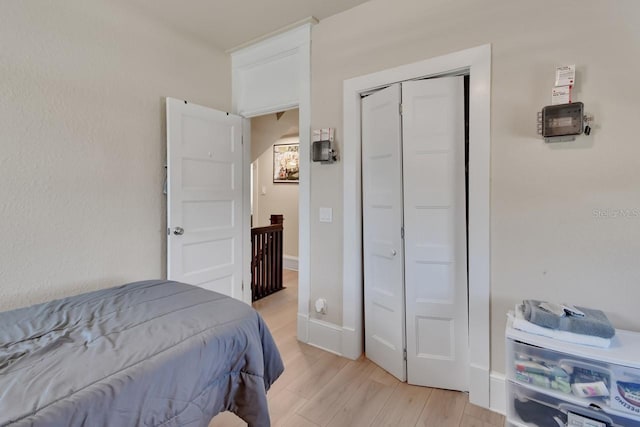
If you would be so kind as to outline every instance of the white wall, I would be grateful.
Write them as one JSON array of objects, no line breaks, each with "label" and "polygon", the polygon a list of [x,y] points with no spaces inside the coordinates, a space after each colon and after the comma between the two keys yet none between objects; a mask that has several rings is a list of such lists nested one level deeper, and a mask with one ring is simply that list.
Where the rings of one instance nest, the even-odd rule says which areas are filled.
[{"label": "white wall", "polygon": [[[257,117],[251,119],[251,141],[252,161],[257,161],[258,167],[257,186],[254,191],[257,202],[254,206],[253,227],[270,225],[270,214],[284,214],[283,247],[284,256],[298,258],[298,183],[273,183],[273,144],[298,143],[299,114],[297,109],[286,111],[278,121],[275,113]],[[263,186],[266,191],[262,194]]]},{"label": "white wall", "polygon": [[[469,1],[375,0],[322,21],[312,29],[312,128],[336,127],[338,147],[342,140],[342,83],[346,79],[491,42],[492,46],[492,104],[491,269],[492,370],[504,372],[504,352],[503,337],[506,311],[522,298],[541,298],[603,308],[617,327],[640,330],[637,302],[640,298],[640,218],[601,218],[593,214],[596,209],[640,209],[640,176],[637,165],[640,152],[635,123],[640,113],[640,83],[640,3],[630,0],[580,0],[520,2],[505,0]],[[341,325],[342,304],[342,176],[340,163],[330,166],[312,165],[311,210],[311,300],[321,296],[328,299],[329,312],[323,319]],[[544,144],[535,134],[536,112],[549,103],[555,66],[576,63],[578,71],[577,97],[597,119],[591,137],[581,136],[576,142],[553,145]],[[319,224],[317,216],[319,206],[334,207],[333,224]],[[554,17],[569,17],[567,24],[550,19]]]},{"label": "white wall", "polygon": [[0,5],[0,218],[0,311],[63,296],[140,279],[157,278],[165,275],[165,198],[162,194],[165,156],[164,96],[173,96],[223,110],[229,110],[231,92],[230,61],[227,55],[151,21],[123,2],[70,0],[62,1],[3,1]]}]

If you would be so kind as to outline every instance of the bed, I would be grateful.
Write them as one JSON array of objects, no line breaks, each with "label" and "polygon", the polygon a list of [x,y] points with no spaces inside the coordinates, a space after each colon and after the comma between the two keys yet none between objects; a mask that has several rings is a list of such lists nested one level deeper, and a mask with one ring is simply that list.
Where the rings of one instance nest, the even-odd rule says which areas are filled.
[{"label": "bed", "polygon": [[253,427],[270,426],[265,392],[284,370],[281,358],[268,329],[259,314],[248,305],[220,294],[189,285],[170,281],[143,281],[80,295],[16,310],[0,313],[0,426],[64,427],[71,426],[173,426],[206,427],[215,414],[227,410],[235,413]]}]

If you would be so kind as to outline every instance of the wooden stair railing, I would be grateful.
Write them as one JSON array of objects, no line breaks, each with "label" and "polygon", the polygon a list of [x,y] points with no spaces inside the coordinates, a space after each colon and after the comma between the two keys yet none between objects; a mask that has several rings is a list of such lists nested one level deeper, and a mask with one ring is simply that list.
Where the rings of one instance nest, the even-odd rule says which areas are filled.
[{"label": "wooden stair railing", "polygon": [[283,284],[282,272],[283,268],[283,231],[282,216],[272,215],[270,226],[251,228],[252,251],[251,272],[252,301],[256,301],[280,290],[284,289]]}]

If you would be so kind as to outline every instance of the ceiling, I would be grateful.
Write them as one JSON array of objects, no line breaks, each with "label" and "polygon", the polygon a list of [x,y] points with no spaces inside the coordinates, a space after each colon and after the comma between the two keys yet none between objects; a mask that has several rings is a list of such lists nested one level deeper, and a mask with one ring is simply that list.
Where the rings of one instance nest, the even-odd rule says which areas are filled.
[{"label": "ceiling", "polygon": [[154,17],[165,24],[224,50],[228,50],[297,22],[311,16],[321,20],[366,2],[368,0],[189,0],[185,1],[167,0],[129,0],[128,4],[139,9],[148,16]]}]

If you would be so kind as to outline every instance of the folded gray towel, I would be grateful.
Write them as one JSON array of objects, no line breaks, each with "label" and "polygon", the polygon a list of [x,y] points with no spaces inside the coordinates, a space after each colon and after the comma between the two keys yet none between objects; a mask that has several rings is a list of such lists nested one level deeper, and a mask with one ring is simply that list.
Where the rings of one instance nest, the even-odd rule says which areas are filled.
[{"label": "folded gray towel", "polygon": [[575,307],[585,313],[585,316],[558,316],[539,307],[541,301],[533,300],[524,300],[524,316],[526,320],[537,325],[551,329],[604,338],[612,338],[615,334],[615,330],[603,311],[577,306]]}]

